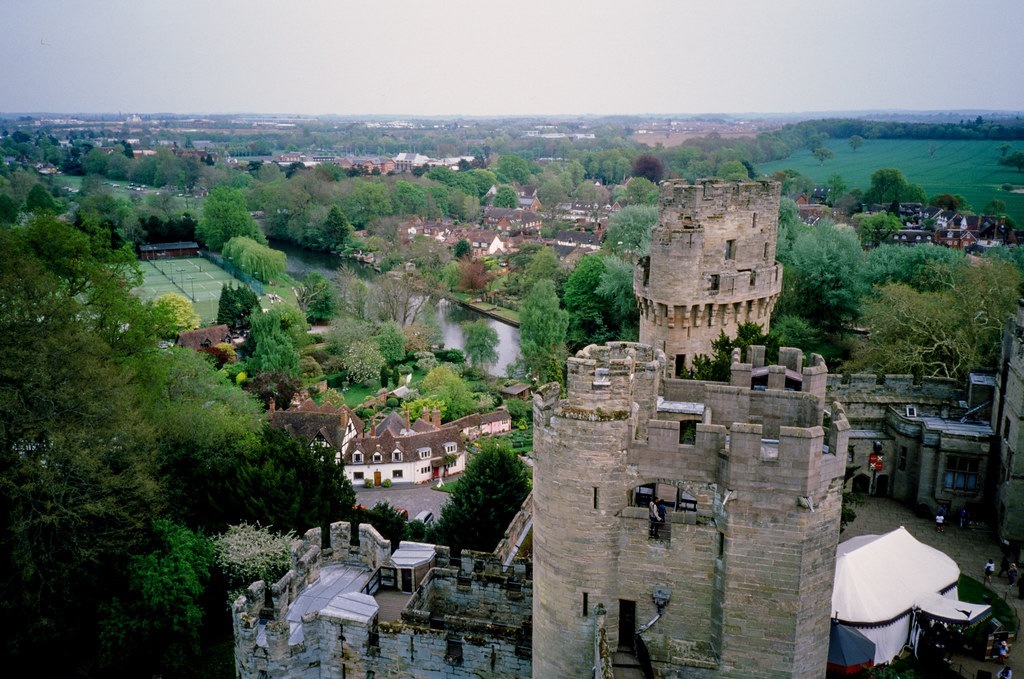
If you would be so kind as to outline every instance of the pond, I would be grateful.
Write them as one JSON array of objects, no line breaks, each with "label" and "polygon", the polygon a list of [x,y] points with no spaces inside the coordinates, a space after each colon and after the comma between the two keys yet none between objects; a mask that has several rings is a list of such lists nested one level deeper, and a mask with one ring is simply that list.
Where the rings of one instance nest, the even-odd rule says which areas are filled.
[{"label": "pond", "polygon": [[[504,376],[507,365],[518,357],[520,335],[518,329],[458,304],[442,299],[437,303],[436,318],[442,334],[442,341],[446,348],[464,348],[464,343],[460,323],[482,319],[498,333],[499,343],[497,348],[498,360],[488,371],[493,375]],[[334,254],[310,251],[281,240],[271,240],[270,245],[275,249],[285,252],[288,258],[287,273],[297,280],[302,280],[306,274],[316,271],[332,280],[337,269],[346,259]],[[370,286],[381,276],[371,269],[352,262],[353,267]]]}]

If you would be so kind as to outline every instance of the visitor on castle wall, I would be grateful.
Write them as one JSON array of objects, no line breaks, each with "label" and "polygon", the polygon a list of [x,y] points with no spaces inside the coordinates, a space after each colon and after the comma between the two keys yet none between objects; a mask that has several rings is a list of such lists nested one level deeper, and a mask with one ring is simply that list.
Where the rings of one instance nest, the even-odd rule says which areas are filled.
[{"label": "visitor on castle wall", "polygon": [[990,557],[986,563],[984,569],[984,583],[990,586],[992,581],[991,579],[994,572],[994,562]]},{"label": "visitor on castle wall", "polygon": [[649,505],[649,516],[651,527],[651,536],[655,538],[659,537],[660,520],[659,518],[658,503],[661,498],[654,497]]},{"label": "visitor on castle wall", "polygon": [[1009,650],[1008,643],[1004,640],[1000,640],[997,647],[997,659],[1000,664],[1005,664],[1005,660],[1008,654]]},{"label": "visitor on castle wall", "polygon": [[1017,579],[1019,572],[1017,567],[1015,563],[1011,563],[1009,570],[1007,571],[1008,581],[1009,586],[1012,587]]},{"label": "visitor on castle wall", "polygon": [[658,499],[657,506],[657,511],[660,524],[665,524],[666,520],[667,510],[665,502],[663,499]]}]

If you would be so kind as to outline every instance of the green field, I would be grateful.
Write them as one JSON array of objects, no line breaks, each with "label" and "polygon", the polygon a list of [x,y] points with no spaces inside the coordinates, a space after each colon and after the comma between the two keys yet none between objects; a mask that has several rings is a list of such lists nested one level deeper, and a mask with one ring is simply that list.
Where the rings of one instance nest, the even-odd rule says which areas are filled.
[{"label": "green field", "polygon": [[[791,168],[809,176],[822,185],[832,173],[839,173],[848,185],[866,190],[870,185],[870,175],[877,169],[892,167],[900,169],[909,182],[919,184],[928,196],[946,192],[963,195],[975,212],[980,212],[989,200],[996,198],[1005,202],[1010,216],[1019,224],[1024,224],[1024,193],[1011,193],[1000,188],[1007,183],[1024,187],[1024,174],[1012,168],[998,165],[1000,141],[920,140],[868,140],[856,151],[852,151],[846,139],[829,139],[825,144],[836,156],[822,165],[804,148],[787,159],[759,165],[759,170],[766,174]],[[1011,151],[1024,150],[1024,142],[1012,143]]]},{"label": "green field", "polygon": [[221,288],[226,283],[232,281],[232,276],[209,261],[201,258],[184,258],[163,260],[152,262],[146,261],[140,262],[144,277],[143,285],[131,291],[144,300],[152,300],[169,292],[174,292],[194,301],[192,306],[202,319],[204,325],[212,322],[216,317]]}]

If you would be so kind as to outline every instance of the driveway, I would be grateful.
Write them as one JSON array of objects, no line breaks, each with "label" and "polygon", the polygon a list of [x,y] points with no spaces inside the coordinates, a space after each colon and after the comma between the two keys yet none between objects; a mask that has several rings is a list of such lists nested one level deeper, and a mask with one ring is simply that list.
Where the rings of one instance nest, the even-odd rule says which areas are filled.
[{"label": "driveway", "polygon": [[436,519],[440,517],[441,508],[449,499],[449,494],[434,489],[435,482],[427,484],[411,484],[396,486],[389,488],[376,487],[371,489],[357,488],[357,503],[371,509],[378,502],[385,501],[398,508],[407,509],[410,519],[414,518],[419,511],[426,510],[431,511]]}]

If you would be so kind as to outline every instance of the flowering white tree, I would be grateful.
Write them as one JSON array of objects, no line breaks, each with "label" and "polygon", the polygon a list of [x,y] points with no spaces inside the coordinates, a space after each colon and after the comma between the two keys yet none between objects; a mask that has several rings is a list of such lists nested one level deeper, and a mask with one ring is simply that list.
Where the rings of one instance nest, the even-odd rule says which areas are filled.
[{"label": "flowering white tree", "polygon": [[258,580],[263,580],[269,586],[281,578],[291,566],[291,546],[296,538],[293,533],[281,534],[275,533],[268,528],[244,523],[227,528],[226,532],[215,539],[216,562],[227,580],[229,592],[229,601],[234,601],[249,585]]}]

